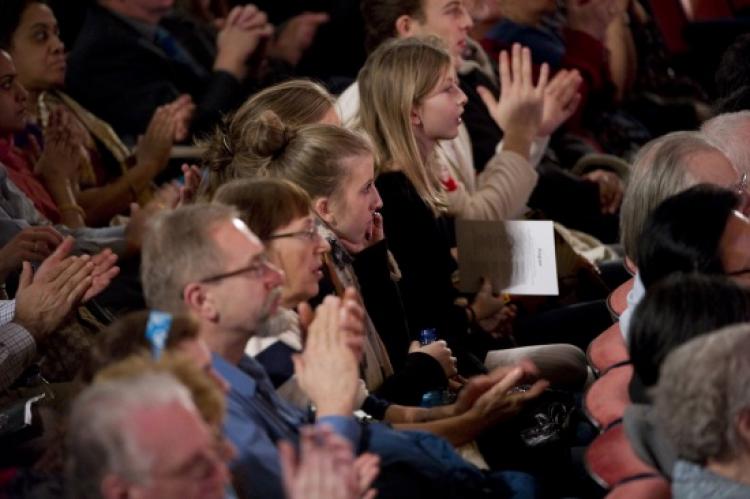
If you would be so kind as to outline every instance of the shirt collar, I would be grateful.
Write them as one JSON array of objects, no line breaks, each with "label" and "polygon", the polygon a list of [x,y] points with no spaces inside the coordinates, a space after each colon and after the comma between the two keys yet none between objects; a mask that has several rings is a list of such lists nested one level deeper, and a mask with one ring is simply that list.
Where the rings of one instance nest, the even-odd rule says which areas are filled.
[{"label": "shirt collar", "polygon": [[[230,385],[232,391],[246,397],[252,397],[255,393],[257,389],[258,380],[253,377],[253,374],[257,374],[258,370],[262,371],[262,367],[257,362],[247,355],[243,355],[239,365],[233,365],[216,353],[212,353],[212,364],[214,368]],[[249,370],[244,367],[250,366]]]}]

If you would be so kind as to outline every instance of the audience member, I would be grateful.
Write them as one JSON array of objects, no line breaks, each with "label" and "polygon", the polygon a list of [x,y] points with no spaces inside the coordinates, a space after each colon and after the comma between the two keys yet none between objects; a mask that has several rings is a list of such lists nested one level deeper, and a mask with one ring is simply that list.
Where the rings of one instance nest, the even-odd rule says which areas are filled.
[{"label": "audience member", "polygon": [[68,438],[67,485],[71,496],[83,498],[113,498],[133,495],[146,498],[224,498],[225,488],[229,481],[227,462],[230,456],[224,443],[218,440],[201,418],[186,388],[167,374],[146,373],[142,375],[118,380],[98,382],[85,390],[76,400],[70,417]]},{"label": "audience member", "polygon": [[740,283],[750,282],[750,254],[747,250],[747,245],[750,240],[750,222],[747,217],[737,210],[740,205],[740,198],[737,193],[711,184],[703,184],[694,186],[662,202],[648,218],[642,232],[637,254],[639,274],[646,289],[668,275],[678,272],[697,272],[711,274],[723,274]]},{"label": "audience member", "polygon": [[86,20],[68,58],[69,66],[66,82],[72,96],[108,123],[122,136],[131,141],[146,128],[148,121],[157,107],[174,101],[184,95],[191,96],[196,106],[190,125],[191,132],[207,131],[217,122],[221,114],[237,105],[247,88],[246,82],[253,79],[247,59],[262,60],[262,46],[273,31],[264,13],[253,6],[234,7],[214,41],[197,27],[186,29],[180,25],[171,27],[168,17],[173,1],[98,0],[89,9]]},{"label": "audience member", "polygon": [[[34,273],[27,259],[26,233],[21,234],[0,250],[0,256],[12,261],[24,257],[17,293],[14,300],[0,300],[2,339],[0,346],[0,390],[8,388],[36,358],[37,345],[45,341],[68,317],[71,311],[82,302],[89,300],[104,290],[119,270],[114,264],[117,258],[107,250],[92,258],[88,256],[68,256],[74,244],[72,238],[67,238],[58,244],[55,250],[48,256]],[[34,241],[33,248],[38,246]]]},{"label": "audience member", "polygon": [[179,99],[171,104],[160,107],[153,115],[134,153],[128,148],[110,126],[93,115],[62,91],[66,70],[64,47],[59,37],[59,29],[53,11],[42,1],[10,0],[2,5],[0,31],[0,47],[8,51],[18,62],[18,81],[29,93],[26,101],[29,117],[34,127],[47,128],[58,109],[65,109],[70,116],[69,126],[73,136],[80,136],[82,143],[80,154],[75,150],[73,157],[80,156],[73,186],[76,199],[85,212],[87,225],[93,226],[106,225],[113,216],[126,213],[132,201],[144,204],[151,197],[153,180],[166,167],[173,139],[184,140],[187,133],[186,122],[193,104],[187,99]]},{"label": "audience member", "polygon": [[[489,282],[483,283],[472,304],[462,307],[454,305],[458,294],[451,279],[457,265],[451,253],[452,239],[446,226],[445,199],[431,165],[437,142],[455,137],[465,96],[457,86],[448,54],[431,44],[414,38],[384,43],[371,55],[361,73],[361,125],[375,144],[376,184],[384,199],[382,210],[384,232],[402,272],[400,285],[410,326],[414,331],[433,326],[455,347],[464,344],[490,367],[507,355],[503,351],[486,353],[493,348],[492,335],[502,336],[514,314],[513,309],[504,305],[502,299],[492,296]],[[512,147],[527,148],[539,122],[541,111],[541,95],[545,86],[544,75],[535,87],[531,86],[530,66],[513,68],[521,73],[512,76],[526,83],[522,107],[527,115],[536,116],[519,129],[519,137],[506,136],[506,142],[519,141]],[[576,363],[567,356],[575,354],[573,347],[557,345],[545,347],[550,355],[557,348],[561,364],[569,368]],[[468,337],[456,336],[455,331],[473,331]],[[507,91],[512,83],[510,77],[505,86]],[[442,304],[439,311],[434,310],[437,303]]]},{"label": "audience member", "polygon": [[[621,241],[625,255],[637,268],[639,264],[637,260],[637,253],[645,223],[652,211],[665,199],[699,183],[709,183],[738,190],[746,190],[742,177],[727,158],[701,135],[694,132],[675,132],[653,140],[642,148],[634,161],[630,182],[626,190],[620,215],[621,223]],[[620,327],[624,337],[628,337],[631,317],[634,308],[645,292],[640,276],[636,274],[633,289],[627,294],[627,307],[620,317]]]},{"label": "audience member", "polygon": [[741,285],[722,275],[712,275],[694,271],[673,273],[651,287],[634,312],[629,346],[630,358],[634,366],[635,373],[630,385],[631,400],[637,403],[649,403],[648,389],[656,385],[659,378],[659,369],[667,355],[677,347],[695,337],[731,324],[750,321],[750,295]]},{"label": "audience member", "polygon": [[6,168],[11,181],[33,202],[37,210],[53,223],[62,223],[72,228],[85,226],[85,214],[76,201],[73,190],[74,179],[78,165],[76,156],[80,142],[71,133],[69,116],[58,111],[53,115],[45,136],[46,147],[44,152],[36,158],[30,158],[15,147],[13,135],[23,130],[26,125],[26,108],[27,92],[19,82],[13,61],[7,52],[0,50],[0,78],[4,82],[0,104],[0,160]]},{"label": "audience member", "polygon": [[[257,335],[248,342],[246,353],[251,355],[263,365],[280,394],[303,409],[307,408],[309,400],[294,377],[292,362],[294,353],[302,351],[301,318],[293,310],[300,305],[306,314],[304,302],[317,294],[318,271],[310,272],[310,268],[320,268],[322,264],[321,255],[330,247],[324,238],[316,229],[308,196],[298,187],[288,182],[272,179],[236,180],[224,186],[217,192],[216,200],[237,207],[250,228],[266,244],[270,260],[284,270],[285,282],[282,289],[280,310],[260,327]],[[471,441],[496,422],[494,415],[485,411],[486,407],[472,406],[464,397],[472,393],[474,387],[466,387],[455,403],[431,409],[396,405],[368,394],[363,390],[357,395],[355,405],[377,419],[387,421],[399,429],[415,429],[431,431],[458,447]],[[448,349],[446,357],[440,359],[446,376],[451,377],[456,374],[455,361]],[[363,338],[350,338],[349,345],[358,360],[363,358]],[[284,211],[283,205],[296,207],[297,213],[285,224]],[[395,376],[385,381],[392,384],[405,382],[404,376]],[[417,403],[424,392],[417,392]],[[412,377],[427,373],[412,372]]]},{"label": "audience member", "polygon": [[[274,442],[281,439],[298,442],[300,425],[309,420],[309,415],[282,400],[275,392],[266,372],[257,362],[243,353],[246,342],[255,335],[260,323],[274,311],[279,303],[281,274],[266,258],[261,242],[236,217],[234,210],[216,205],[196,205],[179,209],[154,221],[143,249],[143,270],[144,288],[150,304],[169,311],[191,310],[199,319],[201,335],[212,349],[214,366],[230,383],[228,419],[224,431],[240,452],[232,467],[236,478],[250,497],[281,497],[280,468]],[[441,496],[453,494],[477,496],[480,490],[497,491],[496,487],[522,488],[530,494],[532,485],[521,476],[508,472],[486,476],[459,459],[444,441],[418,433],[396,432],[376,423],[365,428],[369,436],[367,448],[381,457],[384,469],[375,485],[382,497],[402,496],[407,490],[416,497]],[[357,383],[356,359],[344,340],[347,335],[361,330],[362,311],[348,292],[342,300],[329,296],[318,309],[309,327],[304,354],[295,358],[295,371],[300,384],[315,404],[318,422],[330,424],[354,445],[359,443],[362,429],[351,416]],[[513,414],[527,398],[526,394],[508,394],[507,390],[523,377],[523,369],[515,368],[486,378],[486,390],[475,403],[493,403],[499,416]],[[181,248],[176,252],[169,251],[169,247]],[[201,261],[200,267],[190,263]]]},{"label": "audience member", "polygon": [[750,330],[747,325],[736,325],[698,337],[681,346],[667,357],[661,371],[659,382],[653,394],[656,413],[679,458],[673,470],[672,485],[672,496],[678,499],[711,497],[720,498],[738,498],[747,496],[750,491],[750,478],[747,471],[749,440],[747,431],[750,412],[750,397],[747,380],[750,375]]}]

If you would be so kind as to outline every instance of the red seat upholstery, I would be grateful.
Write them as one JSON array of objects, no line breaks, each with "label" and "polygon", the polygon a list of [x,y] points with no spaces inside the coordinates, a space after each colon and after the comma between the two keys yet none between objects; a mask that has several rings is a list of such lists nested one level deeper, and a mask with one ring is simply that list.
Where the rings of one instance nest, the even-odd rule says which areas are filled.
[{"label": "red seat upholstery", "polygon": [[629,353],[620,329],[619,323],[615,323],[591,342],[587,350],[587,358],[589,363],[596,372],[602,374],[613,367],[620,364],[629,362]]},{"label": "red seat upholstery", "polygon": [[685,11],[679,0],[649,0],[649,4],[655,21],[662,35],[666,48],[670,54],[680,54],[686,52],[688,48],[682,34],[684,29],[688,22],[688,19]]},{"label": "red seat upholstery", "polygon": [[649,477],[629,481],[616,486],[604,499],[671,499],[671,493],[669,481],[662,477]]},{"label": "red seat upholstery", "polygon": [[584,403],[584,409],[589,418],[598,428],[605,429],[623,418],[626,407],[631,403],[628,390],[628,386],[633,374],[633,365],[623,365],[611,369],[590,386],[585,396]]},{"label": "red seat upholstery", "polygon": [[613,317],[617,319],[623,312],[627,306],[627,295],[633,288],[635,279],[633,277],[615,289],[607,298],[606,303],[609,310]]},{"label": "red seat upholstery", "polygon": [[585,456],[585,461],[588,471],[592,478],[605,488],[612,488],[625,481],[637,478],[654,477],[659,477],[659,471],[645,463],[635,454],[626,436],[622,423],[610,428],[595,439],[586,451]]},{"label": "red seat upholstery", "polygon": [[725,0],[693,0],[690,2],[692,5],[692,20],[697,21],[707,21],[719,18],[725,18],[732,17],[733,13],[729,3]]}]

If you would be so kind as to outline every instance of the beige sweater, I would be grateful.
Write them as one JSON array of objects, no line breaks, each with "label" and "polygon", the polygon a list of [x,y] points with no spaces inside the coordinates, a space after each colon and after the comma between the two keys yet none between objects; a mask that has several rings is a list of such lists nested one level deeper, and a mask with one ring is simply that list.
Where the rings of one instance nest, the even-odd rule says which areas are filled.
[{"label": "beige sweater", "polygon": [[534,167],[527,159],[512,151],[504,151],[499,147],[494,156],[490,159],[481,173],[476,175],[473,164],[470,141],[466,128],[462,126],[456,139],[441,143],[438,152],[439,168],[446,168],[457,182],[457,189],[446,193],[450,213],[456,217],[474,220],[502,220],[516,218],[523,213],[531,193],[536,185],[538,175]]},{"label": "beige sweater", "polygon": [[[502,142],[498,144],[496,154],[488,161],[482,173],[477,176],[474,169],[471,142],[466,126],[462,124],[459,128],[459,134],[456,138],[441,142],[438,151],[436,168],[447,169],[457,182],[458,188],[454,191],[446,194],[449,213],[460,218],[478,220],[503,220],[520,216],[524,211],[529,197],[536,184],[538,176],[533,165],[539,162],[548,142],[548,137],[538,139],[531,145],[531,163],[516,153],[502,150]],[[337,100],[337,109],[344,125],[349,128],[356,128],[359,109],[358,85],[355,81]]]}]

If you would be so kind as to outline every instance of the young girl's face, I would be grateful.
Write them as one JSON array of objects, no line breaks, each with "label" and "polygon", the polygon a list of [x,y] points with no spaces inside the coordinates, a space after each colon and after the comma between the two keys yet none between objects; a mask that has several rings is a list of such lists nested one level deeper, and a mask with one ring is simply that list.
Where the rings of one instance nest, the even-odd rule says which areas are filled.
[{"label": "young girl's face", "polygon": [[373,221],[374,213],[382,207],[382,201],[374,183],[374,167],[372,154],[352,156],[340,161],[347,173],[336,193],[330,200],[330,213],[322,216],[333,228],[338,237],[355,246],[366,244],[373,232]]},{"label": "young girl's face", "polygon": [[18,80],[15,66],[10,56],[5,51],[0,51],[0,134],[5,134],[14,133],[23,130],[26,124],[26,107],[27,93]]},{"label": "young girl's face", "polygon": [[452,139],[457,136],[467,98],[458,85],[458,81],[454,69],[449,67],[444,72],[437,84],[421,101],[412,111],[412,122],[416,133],[423,138],[432,141]]}]

